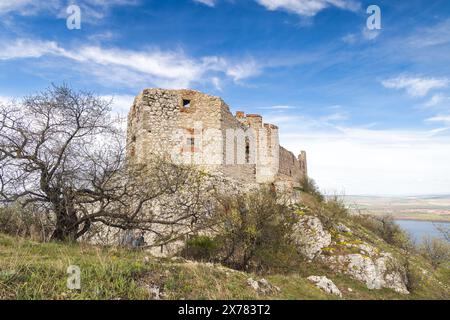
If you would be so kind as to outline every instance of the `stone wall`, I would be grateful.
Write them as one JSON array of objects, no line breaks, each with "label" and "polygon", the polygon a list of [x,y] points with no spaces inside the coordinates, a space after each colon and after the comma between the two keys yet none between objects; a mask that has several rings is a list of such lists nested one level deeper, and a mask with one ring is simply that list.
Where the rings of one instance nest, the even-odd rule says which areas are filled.
[{"label": "stone wall", "polygon": [[228,106],[222,99],[192,90],[177,90],[145,89],[135,100],[128,117],[128,157],[132,162],[145,163],[146,159],[154,154],[165,154],[170,155],[172,159],[185,164],[194,164],[211,171],[248,183],[274,183],[277,179],[298,181],[301,175],[306,173],[306,154],[304,153],[297,158],[290,152],[279,146],[278,127],[264,123],[260,115],[251,114],[247,115],[243,112],[237,112],[235,117],[230,111]]},{"label": "stone wall", "polygon": [[297,183],[301,180],[302,177],[307,175],[306,160],[306,154],[304,151],[297,157],[291,152],[280,146],[279,153],[280,151],[279,174],[283,179],[290,179]]}]

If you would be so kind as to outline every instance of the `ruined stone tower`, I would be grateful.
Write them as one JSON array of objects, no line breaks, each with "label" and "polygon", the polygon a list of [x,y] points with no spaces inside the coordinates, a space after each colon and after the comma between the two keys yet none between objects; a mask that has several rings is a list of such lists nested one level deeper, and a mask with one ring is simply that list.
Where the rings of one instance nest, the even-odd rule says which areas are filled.
[{"label": "ruined stone tower", "polygon": [[296,185],[303,175],[307,175],[306,153],[303,151],[298,157],[279,145],[278,126],[264,123],[260,115],[237,112],[235,117],[230,111],[228,106],[222,99],[192,90],[177,90],[145,89],[135,100],[128,117],[128,156],[131,161],[143,163],[154,154],[167,154],[176,162],[196,165],[211,172],[220,174],[243,183],[267,183]]}]

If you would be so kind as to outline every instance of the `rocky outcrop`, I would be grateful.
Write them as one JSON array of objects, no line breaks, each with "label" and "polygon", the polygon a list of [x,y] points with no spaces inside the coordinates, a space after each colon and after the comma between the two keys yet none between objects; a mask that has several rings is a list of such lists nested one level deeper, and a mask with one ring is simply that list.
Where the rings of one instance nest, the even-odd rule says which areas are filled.
[{"label": "rocky outcrop", "polygon": [[346,226],[342,224],[337,224],[334,228],[334,232],[333,237],[330,231],[326,230],[318,217],[308,216],[303,216],[297,225],[293,239],[298,247],[298,251],[311,261],[314,259],[325,263],[331,270],[348,275],[354,279],[363,282],[370,289],[376,289],[389,288],[401,294],[408,294],[405,271],[399,262],[391,253],[383,251],[359,239],[355,239],[351,230]]},{"label": "rocky outcrop", "polygon": [[271,284],[265,279],[257,280],[257,281],[251,278],[250,278],[248,279],[247,280],[247,284],[254,290],[258,293],[261,294],[266,295],[270,295],[277,294],[281,292],[280,288],[277,287]]},{"label": "rocky outcrop", "polygon": [[324,276],[311,276],[306,279],[315,284],[315,286],[327,293],[336,295],[340,297],[342,297],[342,293],[341,292],[337,287],[331,280]]},{"label": "rocky outcrop", "polygon": [[378,257],[365,256],[361,254],[353,254],[330,256],[322,256],[322,260],[328,264],[332,270],[346,274],[357,280],[364,282],[369,289],[376,289],[389,288],[399,293],[405,294],[409,294],[404,279],[404,270],[402,270],[397,261],[388,253],[384,252]]},{"label": "rocky outcrop", "polygon": [[296,245],[299,252],[304,256],[311,261],[319,255],[321,254],[322,248],[329,246],[331,243],[331,234],[324,229],[322,224],[320,220],[316,217],[306,215],[301,217],[299,222],[294,226],[293,240]]}]

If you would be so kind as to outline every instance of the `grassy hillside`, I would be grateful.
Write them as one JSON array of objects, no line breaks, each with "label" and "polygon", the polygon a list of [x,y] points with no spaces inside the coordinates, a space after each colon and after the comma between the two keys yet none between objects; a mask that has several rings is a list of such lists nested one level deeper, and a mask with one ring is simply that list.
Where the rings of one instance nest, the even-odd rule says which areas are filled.
[{"label": "grassy hillside", "polygon": [[[236,271],[217,265],[170,259],[161,259],[150,257],[144,251],[131,251],[114,248],[102,248],[80,244],[67,245],[54,243],[42,244],[19,238],[14,238],[0,234],[0,299],[149,299],[153,297],[148,288],[154,286],[160,286],[164,299],[337,299],[337,297],[325,293],[310,284],[306,277],[310,275],[326,275],[341,289],[344,299],[450,299],[448,288],[450,276],[450,270],[442,268],[434,272],[423,259],[418,257],[415,262],[428,270],[429,276],[423,278],[417,290],[409,295],[398,294],[389,289],[377,290],[368,290],[362,283],[352,280],[345,276],[332,273],[315,265],[309,265],[293,274],[266,276],[267,280],[281,289],[280,293],[274,295],[260,296],[246,283],[248,278],[260,279],[260,276]],[[81,269],[81,283],[82,287],[80,291],[71,291],[66,288],[67,275],[66,270],[69,265],[78,265]]]}]

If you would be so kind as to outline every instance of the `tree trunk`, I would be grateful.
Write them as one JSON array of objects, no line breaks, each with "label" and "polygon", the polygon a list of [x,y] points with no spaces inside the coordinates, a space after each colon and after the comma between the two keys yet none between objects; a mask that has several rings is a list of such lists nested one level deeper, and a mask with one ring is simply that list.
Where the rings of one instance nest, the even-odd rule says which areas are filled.
[{"label": "tree trunk", "polygon": [[59,211],[57,215],[57,220],[55,229],[51,237],[51,239],[55,241],[68,242],[72,242],[77,240],[78,236],[78,227],[76,214],[69,214],[64,211],[63,212]]}]

